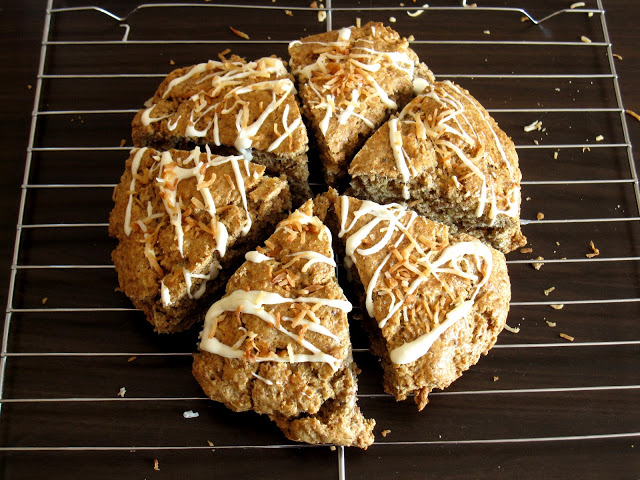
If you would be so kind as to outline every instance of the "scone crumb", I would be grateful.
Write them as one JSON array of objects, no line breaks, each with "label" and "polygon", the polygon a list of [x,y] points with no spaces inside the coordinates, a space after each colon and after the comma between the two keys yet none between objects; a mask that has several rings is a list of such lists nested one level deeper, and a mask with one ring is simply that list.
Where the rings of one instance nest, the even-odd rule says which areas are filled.
[{"label": "scone crumb", "polygon": [[569,6],[571,7],[568,8],[572,9],[585,7],[585,3],[583,2],[576,2]]},{"label": "scone crumb", "polygon": [[534,262],[532,263],[532,267],[537,270],[540,270],[544,264],[545,263],[541,261],[544,260],[544,257],[540,256],[539,256],[534,259],[539,261],[538,262]]},{"label": "scone crumb", "polygon": [[587,258],[592,258],[598,256],[600,253],[599,249],[595,247],[594,243],[591,239],[590,244],[590,246],[592,250],[592,253],[585,254]]},{"label": "scone crumb", "polygon": [[331,445],[330,448],[331,451],[336,451],[336,447],[335,445]]},{"label": "scone crumb", "polygon": [[581,38],[580,38],[583,43],[592,43],[590,38],[589,38],[585,36],[581,36]]},{"label": "scone crumb", "polygon": [[120,145],[118,146],[123,147],[126,145],[126,139],[122,138],[120,142]]},{"label": "scone crumb", "polygon": [[27,87],[30,91],[33,87],[31,84],[28,84]]},{"label": "scone crumb", "polygon": [[512,327],[505,323],[504,329],[510,332],[515,334],[519,333],[520,329],[519,327]]},{"label": "scone crumb", "polygon": [[562,304],[550,304],[550,307],[556,310],[560,310],[565,306]]},{"label": "scone crumb", "polygon": [[540,120],[536,120],[530,124],[523,127],[524,131],[526,132],[530,132],[535,130],[539,130],[538,131],[542,129],[542,123]]},{"label": "scone crumb", "polygon": [[126,389],[125,387],[121,387],[119,390],[118,396],[122,397],[123,399],[126,393]]},{"label": "scone crumb", "polygon": [[249,35],[248,35],[245,33],[234,28],[235,27],[230,26],[229,29],[230,27],[231,32],[235,34],[237,36],[248,40],[249,39],[250,39]]},{"label": "scone crumb", "polygon": [[521,22],[523,23],[529,21],[529,18],[526,16],[522,16],[520,19]]},{"label": "scone crumb", "polygon": [[360,17],[356,17],[356,23],[355,21],[356,27],[357,28],[361,28],[361,19]]},{"label": "scone crumb", "polygon": [[546,323],[549,327],[556,327],[556,322],[552,322],[547,320]]},{"label": "scone crumb", "polygon": [[582,150],[583,154],[584,153],[587,151],[591,152],[589,151],[591,151],[590,147],[583,147]]},{"label": "scone crumb", "polygon": [[604,140],[604,136],[602,135],[598,135],[595,139],[596,142],[599,142]]},{"label": "scone crumb", "polygon": [[158,459],[154,459],[154,468],[153,466],[154,471],[160,471],[159,464],[159,463]]},{"label": "scone crumb", "polygon": [[318,12],[318,22],[322,23],[323,22],[325,21],[327,16],[327,12],[323,10]]},{"label": "scone crumb", "polygon": [[533,249],[529,247],[525,248],[522,248],[520,251],[520,253],[525,254],[534,252],[533,251]]},{"label": "scone crumb", "polygon": [[186,419],[196,418],[199,417],[199,413],[192,410],[188,410],[183,412],[183,417]]},{"label": "scone crumb", "polygon": [[288,16],[293,17],[293,12],[290,10],[285,10],[284,13]]},{"label": "scone crumb", "polygon": [[207,444],[211,447],[215,446],[214,445],[213,442],[212,442],[209,440],[207,440]]},{"label": "scone crumb", "polygon": [[172,59],[170,59],[169,64],[171,65],[175,65],[175,61]]},{"label": "scone crumb", "polygon": [[47,303],[48,299],[48,297],[43,297],[41,301],[42,305],[45,305]]},{"label": "scone crumb", "polygon": [[567,340],[571,342],[574,341],[574,337],[564,333],[560,333],[559,336],[562,338]]},{"label": "scone crumb", "polygon": [[543,212],[538,212],[536,216],[537,220],[541,220],[545,217]]},{"label": "scone crumb", "polygon": [[128,363],[132,362],[137,359],[137,356],[132,356],[128,358],[127,361]]},{"label": "scone crumb", "polygon": [[316,1],[312,1],[314,2],[311,2],[310,7],[311,8],[317,9],[318,7],[318,5]]},{"label": "scone crumb", "polygon": [[554,286],[553,286],[549,288],[544,290],[544,295],[547,296],[556,289],[555,288]]},{"label": "scone crumb", "polygon": [[499,378],[498,376],[494,376],[493,379],[494,382],[496,382],[500,379]]},{"label": "scone crumb", "polygon": [[486,35],[490,35],[491,34],[490,30],[485,30],[482,32]]},{"label": "scone crumb", "polygon": [[555,152],[554,152],[553,156],[554,160],[557,160],[558,158],[558,151],[557,151]]},{"label": "scone crumb", "polygon": [[391,430],[390,429],[386,429],[381,432],[381,434],[384,438],[385,437],[390,433],[391,433]]}]

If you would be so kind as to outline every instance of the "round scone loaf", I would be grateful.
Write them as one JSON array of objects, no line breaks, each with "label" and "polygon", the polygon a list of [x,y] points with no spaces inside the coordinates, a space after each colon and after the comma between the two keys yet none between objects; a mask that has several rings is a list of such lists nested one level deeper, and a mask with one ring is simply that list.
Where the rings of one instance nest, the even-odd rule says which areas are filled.
[{"label": "round scone loaf", "polygon": [[350,164],[349,172],[352,178],[350,193],[359,198],[372,200],[379,203],[402,202],[420,214],[451,226],[454,232],[463,232],[484,240],[505,254],[527,243],[520,229],[521,177],[516,150],[513,143],[476,99],[468,91],[449,81],[431,83],[395,117],[386,122],[366,143]]}]

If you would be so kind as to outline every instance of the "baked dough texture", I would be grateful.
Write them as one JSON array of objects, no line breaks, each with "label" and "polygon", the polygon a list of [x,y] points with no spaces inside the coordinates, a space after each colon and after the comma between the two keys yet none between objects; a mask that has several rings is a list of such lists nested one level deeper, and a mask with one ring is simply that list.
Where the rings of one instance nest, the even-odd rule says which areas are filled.
[{"label": "baked dough texture", "polygon": [[366,140],[392,113],[410,101],[414,93],[414,82],[421,85],[433,80],[433,75],[424,64],[419,63],[418,57],[409,46],[409,42],[393,30],[380,23],[371,22],[361,27],[349,27],[307,37],[289,44],[290,66],[299,83],[299,92],[303,107],[303,111],[313,135],[323,165],[326,182],[333,187],[339,184],[346,176],[350,161]]},{"label": "baked dough texture", "polygon": [[484,108],[463,88],[449,81],[431,83],[397,115],[384,124],[365,144],[352,161],[349,170],[352,179],[350,193],[357,197],[382,203],[403,202],[418,213],[431,219],[451,225],[453,232],[464,232],[487,242],[505,254],[527,243],[520,229],[521,177],[516,150],[512,141],[500,128]]},{"label": "baked dough texture", "polygon": [[194,355],[193,374],[208,396],[235,411],[251,410],[269,416],[290,440],[314,444],[324,443],[365,448],[373,442],[374,421],[365,419],[356,403],[356,367],[352,357],[347,315],[351,308],[336,280],[330,231],[313,213],[313,200],[309,201],[280,223],[275,232],[257,251],[247,253],[247,260],[231,278],[226,289],[226,295],[209,309],[201,336],[198,353]]},{"label": "baked dough texture", "polygon": [[223,154],[241,154],[248,159],[266,166],[268,175],[287,177],[295,201],[301,202],[311,196],[307,181],[309,175],[307,158],[308,142],[307,132],[300,113],[293,78],[288,72],[283,61],[275,57],[267,57],[249,62],[235,55],[227,59],[223,55],[219,61],[211,61],[174,70],[164,80],[146,106],[137,113],[132,123],[132,134],[134,145],[140,147],[149,146],[164,150],[174,148],[189,149],[196,145],[208,145],[213,152]]},{"label": "baked dough texture", "polygon": [[249,162],[238,156],[220,157],[195,149],[191,152],[175,150],[161,152],[150,148],[132,149],[120,182],[114,190],[113,197],[115,205],[110,215],[109,234],[120,241],[112,254],[121,289],[146,316],[158,333],[170,333],[184,330],[201,320],[203,305],[223,286],[229,270],[234,268],[245,251],[256,246],[287,212],[292,205],[286,180],[264,176],[265,167]]},{"label": "baked dough texture", "polygon": [[413,394],[420,411],[427,404],[429,391],[446,388],[493,346],[506,321],[510,297],[510,285],[504,254],[465,234],[452,235],[446,225],[431,221],[397,204],[382,205],[345,196],[338,196],[334,191],[326,194],[333,210],[334,222],[345,256],[345,262],[359,283],[365,324],[370,334],[372,352],[380,357],[384,371],[384,389],[400,401]]}]

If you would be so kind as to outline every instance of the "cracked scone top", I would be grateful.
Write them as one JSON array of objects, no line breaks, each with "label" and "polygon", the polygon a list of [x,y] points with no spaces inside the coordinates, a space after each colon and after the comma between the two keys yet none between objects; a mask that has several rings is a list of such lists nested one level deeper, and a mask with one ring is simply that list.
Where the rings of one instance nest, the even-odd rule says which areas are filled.
[{"label": "cracked scone top", "polygon": [[194,355],[193,373],[207,395],[235,411],[253,410],[272,419],[290,440],[311,443],[328,443],[365,448],[373,442],[374,420],[365,420],[356,403],[357,383],[346,314],[352,309],[337,282],[329,229],[312,212],[314,202],[310,201],[279,224],[275,232],[265,243],[265,247],[245,254],[247,261],[232,277],[227,286],[226,295],[209,308],[201,335],[198,353]]},{"label": "cracked scone top", "polygon": [[510,138],[505,134],[482,106],[464,89],[449,81],[431,83],[395,117],[384,124],[365,144],[352,161],[350,168],[352,192],[356,197],[373,200],[379,203],[404,202],[420,214],[449,225],[456,230],[481,238],[505,254],[527,243],[520,229],[521,177],[516,150]]},{"label": "cracked scone top", "polygon": [[286,175],[295,194],[308,197],[307,132],[302,120],[295,94],[296,89],[283,61],[274,57],[267,57],[249,62],[236,56],[173,70],[161,84],[145,109],[139,110],[132,123],[132,134],[135,147],[149,146],[162,149],[186,148],[190,145],[208,145],[217,153],[238,153],[248,159],[265,165],[269,174]]},{"label": "cracked scone top", "polygon": [[426,405],[429,391],[446,388],[493,346],[506,321],[510,296],[510,286],[504,254],[465,234],[453,236],[446,225],[430,221],[397,204],[383,205],[331,193],[339,227],[339,236],[345,244],[345,262],[362,284],[365,310],[367,314],[373,352],[381,357],[384,370],[384,388],[400,401],[413,394],[420,410]]},{"label": "cracked scone top", "polygon": [[349,162],[366,138],[388,118],[390,113],[404,106],[413,97],[414,83],[420,88],[433,79],[432,74],[409,47],[409,43],[396,32],[380,23],[369,22],[366,26],[345,28],[304,38],[289,45],[291,69],[298,80],[303,110],[313,130],[323,164],[327,183],[335,185],[346,176]]},{"label": "cracked scone top", "polygon": [[181,331],[199,321],[202,307],[197,301],[211,295],[225,277],[225,272],[243,252],[259,243],[261,231],[282,219],[290,204],[289,189],[284,180],[264,176],[264,167],[250,162],[239,156],[216,156],[197,148],[190,152],[174,150],[161,152],[150,148],[132,149],[119,185],[115,188],[113,196],[115,204],[110,216],[109,233],[120,241],[112,255],[122,290],[145,315],[159,333]]}]

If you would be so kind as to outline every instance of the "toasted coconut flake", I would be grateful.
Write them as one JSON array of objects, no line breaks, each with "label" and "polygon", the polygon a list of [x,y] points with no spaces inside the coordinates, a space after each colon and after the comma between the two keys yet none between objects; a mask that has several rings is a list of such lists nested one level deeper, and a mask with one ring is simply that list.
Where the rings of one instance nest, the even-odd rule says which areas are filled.
[{"label": "toasted coconut flake", "polygon": [[572,9],[585,7],[585,3],[583,2],[576,2],[572,4],[571,4],[569,8]]},{"label": "toasted coconut flake", "polygon": [[556,310],[560,310],[565,306],[562,304],[550,304],[550,307]]},{"label": "toasted coconut flake", "polygon": [[232,33],[241,38],[249,40],[250,39],[249,35],[230,26],[231,27],[229,27]]},{"label": "toasted coconut flake", "polygon": [[599,249],[595,247],[594,243],[591,239],[590,244],[590,246],[593,252],[594,253],[589,253],[585,255],[589,258],[592,258],[598,256],[600,253]]},{"label": "toasted coconut flake", "polygon": [[553,286],[549,288],[544,290],[544,295],[547,296],[556,289]]},{"label": "toasted coconut flake", "polygon": [[154,471],[160,471],[159,464],[159,463],[158,459],[154,459],[154,468],[153,466]]},{"label": "toasted coconut flake", "polygon": [[504,329],[510,332],[515,334],[519,333],[520,329],[519,327],[512,327],[505,323]]},{"label": "toasted coconut flake", "polygon": [[546,323],[549,327],[556,327],[556,322],[552,322],[547,320]]},{"label": "toasted coconut flake", "polygon": [[585,36],[581,36],[581,38],[580,38],[583,43],[592,43],[591,39]]},{"label": "toasted coconut flake", "polygon": [[626,109],[625,112],[637,120],[640,121],[640,115],[633,111],[628,109]]},{"label": "toasted coconut flake", "polygon": [[537,270],[540,270],[544,264],[545,263],[541,261],[544,260],[544,257],[540,256],[539,256],[534,259],[539,261],[538,262],[534,262],[532,263],[532,267]]},{"label": "toasted coconut flake", "polygon": [[564,333],[559,333],[559,337],[560,337],[571,342],[575,341],[574,340],[574,337]]},{"label": "toasted coconut flake", "polygon": [[384,438],[385,437],[392,432],[391,431],[390,429],[386,429],[381,432],[381,434]]}]

